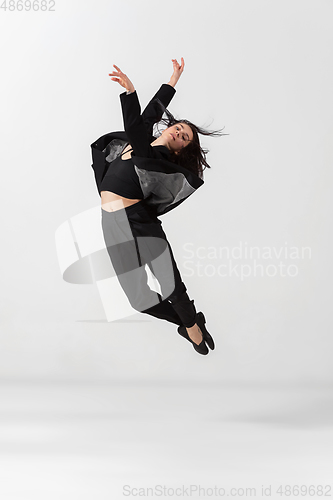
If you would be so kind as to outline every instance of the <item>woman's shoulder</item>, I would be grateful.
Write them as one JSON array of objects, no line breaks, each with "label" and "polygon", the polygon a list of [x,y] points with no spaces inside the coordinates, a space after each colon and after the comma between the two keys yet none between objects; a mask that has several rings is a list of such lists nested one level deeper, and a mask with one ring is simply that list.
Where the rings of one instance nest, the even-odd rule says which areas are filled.
[{"label": "woman's shoulder", "polygon": [[162,145],[155,145],[157,146],[152,146],[157,153],[166,159],[170,160],[170,158],[171,154],[169,150],[166,146]]}]

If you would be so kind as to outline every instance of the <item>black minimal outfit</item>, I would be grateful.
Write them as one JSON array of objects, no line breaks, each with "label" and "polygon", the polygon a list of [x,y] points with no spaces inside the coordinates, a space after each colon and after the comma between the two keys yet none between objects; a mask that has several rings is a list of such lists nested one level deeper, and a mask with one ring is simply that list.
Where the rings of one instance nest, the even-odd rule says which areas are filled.
[{"label": "black minimal outfit", "polygon": [[[108,190],[130,199],[141,199],[141,201],[119,210],[108,212],[101,208],[101,220],[104,239],[110,258],[118,279],[132,307],[137,310],[185,327],[192,327],[196,321],[196,312],[194,300],[190,300],[175,261],[171,247],[163,230],[161,221],[157,217],[176,207],[203,184],[203,180],[191,172],[169,161],[170,151],[164,146],[151,146],[150,143],[155,139],[152,135],[152,125],[161,119],[164,110],[175,93],[175,89],[164,83],[141,115],[140,106],[136,92],[120,94],[124,121],[125,132],[116,132],[104,135],[92,144],[93,167],[98,191]],[[153,291],[147,283],[146,263],[158,281],[162,294]],[[120,157],[121,153],[129,142],[133,149],[132,158],[124,161]]]}]

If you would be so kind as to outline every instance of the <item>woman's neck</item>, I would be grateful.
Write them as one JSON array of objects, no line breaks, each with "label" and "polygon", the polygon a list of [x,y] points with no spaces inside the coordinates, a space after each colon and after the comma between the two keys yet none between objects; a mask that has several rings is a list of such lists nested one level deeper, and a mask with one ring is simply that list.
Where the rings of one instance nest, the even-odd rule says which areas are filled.
[{"label": "woman's neck", "polygon": [[151,146],[155,146],[162,145],[166,147],[170,150],[167,140],[162,136],[160,136],[151,143]]}]

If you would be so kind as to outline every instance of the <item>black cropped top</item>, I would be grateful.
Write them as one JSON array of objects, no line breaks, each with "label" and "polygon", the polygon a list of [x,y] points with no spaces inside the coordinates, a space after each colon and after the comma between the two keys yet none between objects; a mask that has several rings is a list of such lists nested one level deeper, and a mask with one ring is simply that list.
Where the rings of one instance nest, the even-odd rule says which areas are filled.
[{"label": "black cropped top", "polygon": [[110,163],[107,171],[100,185],[100,191],[110,191],[123,197],[131,199],[143,199],[144,195],[141,188],[138,176],[134,169],[133,160],[130,158],[125,160],[121,159],[121,155],[119,155]]}]

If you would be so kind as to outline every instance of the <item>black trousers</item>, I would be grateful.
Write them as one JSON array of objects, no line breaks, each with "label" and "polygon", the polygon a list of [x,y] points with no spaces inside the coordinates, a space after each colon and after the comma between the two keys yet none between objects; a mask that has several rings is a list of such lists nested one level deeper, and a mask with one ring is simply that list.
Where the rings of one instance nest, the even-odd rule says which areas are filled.
[{"label": "black trousers", "polygon": [[[132,307],[136,310],[176,324],[191,327],[196,323],[196,309],[194,305],[194,300],[190,300],[175,261],[171,247],[163,230],[161,222],[143,200],[142,200],[132,205],[112,212],[108,212],[101,208],[101,220],[104,239],[108,253],[120,284],[126,295]],[[159,283],[161,293],[155,292],[148,285],[147,280],[146,263],[148,265],[152,273]]]}]

